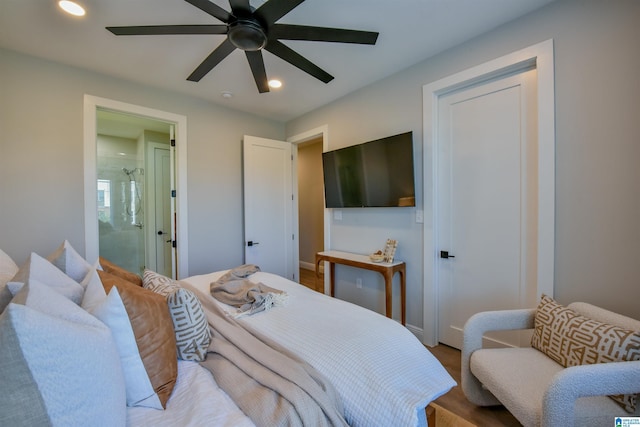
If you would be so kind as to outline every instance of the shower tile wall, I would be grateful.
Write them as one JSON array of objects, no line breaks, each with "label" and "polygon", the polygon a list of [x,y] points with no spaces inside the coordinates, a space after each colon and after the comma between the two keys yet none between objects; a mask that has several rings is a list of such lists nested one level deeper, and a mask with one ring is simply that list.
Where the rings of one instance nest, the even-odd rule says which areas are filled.
[{"label": "shower tile wall", "polygon": [[142,273],[145,263],[144,228],[144,177],[143,160],[138,154],[138,140],[102,135],[98,135],[97,152],[97,161],[99,228],[99,252],[101,256],[132,272]]}]

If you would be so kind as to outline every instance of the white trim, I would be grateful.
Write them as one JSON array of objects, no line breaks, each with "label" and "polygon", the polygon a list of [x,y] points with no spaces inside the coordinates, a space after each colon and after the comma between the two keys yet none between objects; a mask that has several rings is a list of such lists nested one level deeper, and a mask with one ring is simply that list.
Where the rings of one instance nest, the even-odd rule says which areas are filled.
[{"label": "white trim", "polygon": [[537,69],[538,123],[538,264],[537,276],[539,293],[545,293],[552,296],[554,287],[555,196],[555,105],[553,40],[550,39],[423,86],[423,164],[426,170],[427,165],[431,165],[431,175],[424,174],[424,193],[425,207],[430,200],[432,224],[425,224],[423,237],[424,261],[423,308],[423,343],[430,346],[436,345],[438,341],[438,299],[436,259],[438,182],[438,167],[435,147],[438,143],[437,114],[439,97],[461,88],[470,86],[497,77],[533,67]]},{"label": "white trim", "polygon": [[96,139],[97,129],[96,110],[100,108],[133,114],[171,123],[176,124],[177,158],[177,201],[176,212],[178,219],[176,226],[178,239],[177,251],[178,255],[178,278],[188,277],[188,219],[187,166],[187,120],[186,116],[181,115],[85,94],[84,99],[84,191],[85,199],[84,208],[85,230],[85,257],[91,263],[99,257],[98,240],[98,225],[96,212],[97,194],[95,184],[97,177],[97,148]]},{"label": "white trim", "polygon": [[[292,143],[295,152],[294,157],[293,169],[294,177],[294,199],[298,201],[297,172],[297,145],[299,144],[321,136],[323,140],[323,152],[329,151],[329,136],[328,125],[326,124],[287,138],[288,142]],[[331,222],[330,209],[324,208],[324,250],[329,250],[331,247]],[[295,260],[294,265],[299,265],[299,243],[298,238],[299,232],[298,210],[294,208],[294,227],[296,238],[294,246]],[[329,277],[325,276],[324,285],[324,294],[330,294],[330,288]],[[324,266],[321,266],[321,270],[324,271]]]}]

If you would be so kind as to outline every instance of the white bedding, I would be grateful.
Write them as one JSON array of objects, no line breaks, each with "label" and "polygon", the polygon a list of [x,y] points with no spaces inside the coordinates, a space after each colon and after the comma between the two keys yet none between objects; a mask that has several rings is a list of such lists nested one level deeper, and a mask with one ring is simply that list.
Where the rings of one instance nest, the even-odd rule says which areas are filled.
[{"label": "white bedding", "polygon": [[[277,275],[260,272],[251,276],[250,280],[286,291],[290,296],[288,305],[239,319],[243,323],[288,349],[323,373],[333,383],[344,403],[346,421],[353,426],[414,426],[424,423],[424,408],[428,403],[450,390],[456,383],[432,354],[402,325],[381,315],[353,304],[321,294]],[[209,284],[222,276],[226,270],[205,275],[193,276],[183,280],[209,296]],[[236,309],[217,302],[227,311],[233,313]]]},{"label": "white bedding", "polygon": [[163,426],[198,427],[206,426],[229,427],[254,427],[252,421],[240,410],[226,393],[219,388],[210,372],[196,362],[178,360],[178,375],[176,385],[164,411],[150,408],[138,407],[127,407],[127,426],[134,427],[142,426],[155,427]]}]

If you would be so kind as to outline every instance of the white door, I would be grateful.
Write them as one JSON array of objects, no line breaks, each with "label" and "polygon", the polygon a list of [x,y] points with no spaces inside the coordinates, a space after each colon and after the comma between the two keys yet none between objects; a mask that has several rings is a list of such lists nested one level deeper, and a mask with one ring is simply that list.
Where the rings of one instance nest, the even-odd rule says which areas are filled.
[{"label": "white door", "polygon": [[155,243],[152,249],[155,262],[155,271],[169,277],[173,277],[172,272],[172,233],[171,214],[172,210],[171,185],[171,173],[170,150],[156,146],[153,149],[153,160],[154,164],[153,173],[153,189],[155,209],[154,211],[155,237]]},{"label": "white door", "polygon": [[[440,191],[438,206],[438,244],[436,256],[440,256],[438,268],[439,310],[439,342],[461,349],[463,325],[470,316],[481,311],[517,308],[535,305],[536,294],[537,190],[537,132],[536,71],[532,70],[453,93],[440,99],[438,110],[440,137],[438,156]],[[517,334],[492,334],[497,342],[516,344],[520,338]]]},{"label": "white door", "polygon": [[290,143],[245,135],[243,144],[244,164],[244,209],[245,231],[245,263],[256,264],[264,271],[274,273],[295,280],[293,261],[293,247],[294,239],[292,223],[293,211],[292,149]]}]

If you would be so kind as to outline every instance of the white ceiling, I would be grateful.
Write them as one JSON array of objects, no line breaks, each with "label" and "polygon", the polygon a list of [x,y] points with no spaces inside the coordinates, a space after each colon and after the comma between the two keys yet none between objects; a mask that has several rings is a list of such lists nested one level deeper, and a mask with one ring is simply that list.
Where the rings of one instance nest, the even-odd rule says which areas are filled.
[{"label": "white ceiling", "polygon": [[[290,120],[365,86],[547,4],[553,0],[307,0],[277,22],[284,23],[354,29],[380,32],[375,46],[303,41],[283,41],[290,47],[335,77],[329,84],[325,84],[265,51],[264,56],[267,76],[283,80],[283,88],[259,95],[244,54],[238,49],[225,59],[198,83],[187,81],[187,77],[217,45],[224,40],[225,35],[194,35],[116,36],[105,30],[106,26],[177,24],[221,24],[217,20],[183,0],[77,0],[87,9],[87,16],[79,18],[65,14],[57,6],[57,0],[0,0],[0,46],[17,51],[133,81],[206,99],[214,103],[281,121]],[[229,11],[228,0],[211,0]],[[220,95],[226,90],[234,96],[227,100]],[[258,7],[265,1],[251,0],[252,6]]]}]

